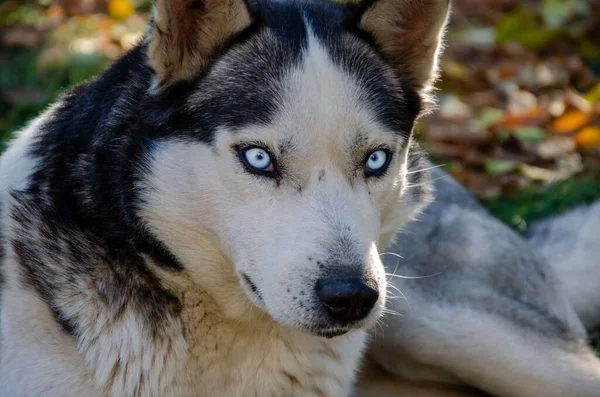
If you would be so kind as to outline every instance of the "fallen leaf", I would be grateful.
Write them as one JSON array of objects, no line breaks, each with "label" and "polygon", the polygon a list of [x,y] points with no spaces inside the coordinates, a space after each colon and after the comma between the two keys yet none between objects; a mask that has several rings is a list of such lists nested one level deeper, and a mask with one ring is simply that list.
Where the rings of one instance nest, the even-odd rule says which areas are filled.
[{"label": "fallen leaf", "polygon": [[472,112],[470,107],[458,98],[457,96],[449,94],[442,97],[440,101],[440,107],[439,114],[442,118],[449,119],[465,119],[470,117]]},{"label": "fallen leaf", "polygon": [[55,23],[59,23],[63,20],[65,15],[63,7],[58,4],[52,4],[48,9],[46,13],[47,18]]},{"label": "fallen leaf", "polygon": [[488,159],[485,163],[485,169],[488,174],[495,175],[499,175],[508,173],[512,171],[516,168],[517,164],[512,161],[500,160],[492,159]]},{"label": "fallen leaf", "polygon": [[559,118],[555,120],[552,124],[554,131],[558,133],[567,133],[572,132],[582,127],[589,122],[589,115],[578,109],[572,109]]},{"label": "fallen leaf", "polygon": [[464,157],[466,150],[465,146],[449,144],[440,142],[434,142],[429,143],[428,147],[430,153],[436,156],[444,158],[460,157]]},{"label": "fallen leaf", "polygon": [[545,135],[544,131],[541,127],[533,126],[531,127],[519,127],[514,131],[514,135],[520,140],[524,142],[529,142],[534,143],[542,141]]},{"label": "fallen leaf", "polygon": [[560,97],[562,98],[557,98],[551,101],[551,102],[548,106],[548,110],[550,114],[554,117],[559,117],[563,115],[566,109],[566,106],[564,98]]},{"label": "fallen leaf", "polygon": [[511,41],[517,41],[523,34],[523,32],[528,32],[536,28],[537,24],[534,16],[526,10],[522,8],[518,8],[513,12],[502,17],[495,28],[495,34],[497,43],[503,43]]},{"label": "fallen leaf", "polygon": [[558,38],[563,33],[563,29],[552,29],[540,28],[529,31],[528,33],[521,36],[518,41],[521,45],[527,49],[533,50],[537,50],[542,48]]},{"label": "fallen leaf", "polygon": [[521,174],[532,180],[548,182],[552,182],[564,179],[564,175],[559,172],[543,168],[529,165],[525,164],[520,164],[518,168]]},{"label": "fallen leaf", "polygon": [[493,28],[477,27],[470,27],[457,34],[455,39],[460,43],[465,44],[476,46],[488,47],[492,45],[496,40],[496,34]]},{"label": "fallen leaf", "polygon": [[599,83],[591,90],[587,93],[586,93],[584,97],[588,102],[593,103],[599,101],[600,101],[600,83]]},{"label": "fallen leaf", "polygon": [[507,128],[513,128],[521,126],[539,125],[545,123],[547,115],[543,109],[539,107],[535,107],[537,108],[532,108],[525,112],[507,112],[504,117],[499,124],[499,126]]},{"label": "fallen leaf", "polygon": [[448,78],[456,80],[462,80],[467,79],[470,73],[469,69],[461,63],[454,61],[449,61],[442,64],[442,68],[444,75]]},{"label": "fallen leaf", "polygon": [[489,142],[491,138],[490,134],[486,130],[472,129],[459,123],[449,123],[437,123],[429,125],[425,132],[426,139],[431,142],[436,141],[440,141],[454,144],[457,143],[462,144],[475,145]]},{"label": "fallen leaf", "polygon": [[108,4],[108,9],[109,13],[113,18],[122,20],[126,18],[134,12],[134,8],[133,4],[128,0],[110,0]]},{"label": "fallen leaf", "polygon": [[25,26],[17,25],[15,26],[10,26],[5,30],[4,30],[0,36],[0,46],[31,49],[37,47],[41,42],[44,36],[38,30],[30,26]]},{"label": "fallen leaf", "polygon": [[522,90],[512,90],[509,94],[508,112],[516,114],[524,114],[533,112],[541,110],[538,106],[538,98],[532,93],[528,91]]},{"label": "fallen leaf", "polygon": [[541,15],[546,25],[550,27],[555,28],[563,26],[573,14],[587,11],[586,10],[585,5],[585,1],[579,0],[543,0],[541,7]]},{"label": "fallen leaf", "polygon": [[534,150],[537,155],[541,158],[547,160],[555,159],[565,155],[566,154],[575,151],[576,147],[574,140],[569,136],[554,136],[549,139],[542,142],[536,145]]},{"label": "fallen leaf", "polygon": [[565,93],[565,99],[566,103],[572,107],[577,109],[585,113],[588,113],[592,111],[591,103],[578,93],[572,90],[567,90]]},{"label": "fallen leaf", "polygon": [[471,121],[471,127],[476,130],[484,130],[490,127],[501,120],[504,116],[504,111],[500,109],[494,108],[484,108],[475,119]]},{"label": "fallen leaf", "polygon": [[592,126],[589,126],[584,128],[576,134],[574,139],[576,144],[579,149],[591,149],[600,145],[600,128]]}]

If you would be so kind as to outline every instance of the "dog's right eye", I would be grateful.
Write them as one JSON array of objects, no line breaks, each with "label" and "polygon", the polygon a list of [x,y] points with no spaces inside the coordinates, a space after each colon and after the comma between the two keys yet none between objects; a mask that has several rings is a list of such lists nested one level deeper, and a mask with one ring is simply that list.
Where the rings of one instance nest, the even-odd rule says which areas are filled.
[{"label": "dog's right eye", "polygon": [[272,162],[269,154],[265,150],[261,148],[253,147],[244,150],[243,154],[249,166],[257,170],[262,171],[273,171],[269,168],[273,168]]},{"label": "dog's right eye", "polygon": [[255,146],[251,146],[238,149],[239,154],[243,164],[245,165],[248,170],[254,173],[271,177],[277,178],[276,168],[273,159],[267,150],[261,147]]}]

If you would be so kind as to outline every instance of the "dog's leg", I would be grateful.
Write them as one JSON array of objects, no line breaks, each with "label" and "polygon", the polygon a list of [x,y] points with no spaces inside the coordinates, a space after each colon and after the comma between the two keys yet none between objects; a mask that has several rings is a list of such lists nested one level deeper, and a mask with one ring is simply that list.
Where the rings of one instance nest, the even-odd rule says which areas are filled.
[{"label": "dog's leg", "polygon": [[[371,346],[371,355],[389,372],[404,379],[441,382],[447,384],[470,384],[497,396],[531,397],[536,396],[600,396],[600,362],[586,344],[585,330],[568,301],[555,273],[548,263],[521,238],[487,214],[461,187],[437,171],[437,201],[425,211],[419,222],[414,222],[400,236],[391,251],[402,256],[384,255],[392,289],[396,296],[389,301],[388,309],[405,315],[388,314],[382,328],[374,329],[374,341]],[[407,279],[402,276],[426,278]]]}]

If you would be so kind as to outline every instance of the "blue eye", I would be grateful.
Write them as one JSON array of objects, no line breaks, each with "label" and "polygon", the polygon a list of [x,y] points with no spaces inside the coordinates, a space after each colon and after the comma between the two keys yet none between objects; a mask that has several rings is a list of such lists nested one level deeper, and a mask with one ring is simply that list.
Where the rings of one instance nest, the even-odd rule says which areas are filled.
[{"label": "blue eye", "polygon": [[367,176],[374,176],[381,175],[386,169],[389,164],[389,161],[391,157],[385,150],[379,150],[370,154],[365,166],[366,166],[366,170]]},{"label": "blue eye", "polygon": [[266,150],[258,147],[250,147],[241,151],[248,166],[253,169],[259,171],[270,172],[274,171],[273,163],[270,156]]}]

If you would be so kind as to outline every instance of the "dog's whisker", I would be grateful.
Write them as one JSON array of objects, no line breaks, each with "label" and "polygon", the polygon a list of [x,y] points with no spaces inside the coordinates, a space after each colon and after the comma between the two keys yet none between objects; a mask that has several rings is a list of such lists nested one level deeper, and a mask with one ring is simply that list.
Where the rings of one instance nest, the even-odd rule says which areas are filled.
[{"label": "dog's whisker", "polygon": [[408,299],[402,291],[397,287],[390,283],[388,283],[388,287],[389,287],[397,291],[400,295],[401,296],[396,298],[401,298],[406,301],[407,304],[409,308],[409,310],[412,310],[412,308]]},{"label": "dog's whisker", "polygon": [[439,177],[438,177],[426,182],[413,184],[408,184],[406,185],[406,189],[417,187],[426,186],[430,186],[431,184],[432,183],[438,180],[445,178],[448,175],[444,175]]},{"label": "dog's whisker", "polygon": [[390,276],[391,278],[398,277],[396,278],[407,279],[423,279],[437,276],[443,273],[439,272],[434,274],[423,276],[404,276],[393,273],[386,273],[386,276]]},{"label": "dog's whisker", "polygon": [[385,308],[383,311],[384,314],[388,314],[400,316],[404,316],[403,314],[393,310]]},{"label": "dog's whisker", "polygon": [[425,168],[423,168],[418,170],[414,170],[406,173],[406,175],[414,174],[417,173],[431,170],[439,168],[446,166],[446,164],[442,164],[434,166]]},{"label": "dog's whisker", "polygon": [[384,252],[379,254],[380,256],[385,255],[391,255],[397,257],[401,259],[404,259],[399,254],[392,252]]},{"label": "dog's whisker", "polygon": [[[381,330],[382,339],[385,335],[384,334],[385,331],[383,326],[384,324],[382,319],[381,318],[376,321],[376,324]],[[377,327],[375,327],[375,335],[377,331]]]},{"label": "dog's whisker", "polygon": [[[391,252],[385,252],[379,255],[391,255],[397,257],[398,259],[396,263],[396,265],[394,269],[393,274],[395,274],[399,265],[400,261],[402,258],[401,256],[395,253]],[[391,280],[391,278],[387,279],[388,284]],[[387,276],[387,273],[386,274]]]},{"label": "dog's whisker", "polygon": [[405,299],[405,298],[401,296],[391,295],[386,297],[386,300],[390,300],[390,301],[392,300]]},{"label": "dog's whisker", "polygon": [[406,185],[406,189],[410,189],[412,188],[425,186],[429,186],[429,183],[417,183],[415,184],[408,184]]}]

